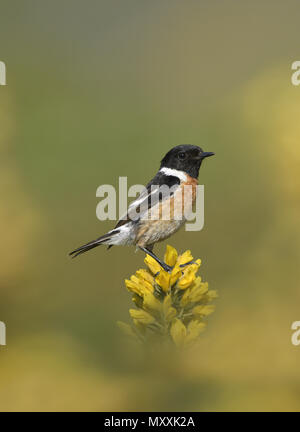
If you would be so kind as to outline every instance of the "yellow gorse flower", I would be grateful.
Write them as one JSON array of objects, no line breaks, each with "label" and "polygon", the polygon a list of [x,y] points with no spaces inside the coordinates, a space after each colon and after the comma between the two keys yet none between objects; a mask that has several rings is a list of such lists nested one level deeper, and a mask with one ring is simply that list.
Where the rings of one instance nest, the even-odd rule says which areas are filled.
[{"label": "yellow gorse flower", "polygon": [[126,287],[132,294],[132,299],[137,309],[130,309],[129,312],[132,319],[132,325],[121,322],[117,323],[125,334],[143,342],[150,340],[169,340],[178,347],[188,347],[196,341],[206,325],[205,318],[214,311],[215,306],[209,303],[217,297],[216,291],[208,289],[208,283],[203,281],[197,274],[202,260],[193,260],[193,256],[189,250],[179,255],[175,248],[167,245],[164,261],[173,269],[170,273],[166,272],[153,258],[147,255],[144,261],[148,269],[140,269],[125,282]]}]

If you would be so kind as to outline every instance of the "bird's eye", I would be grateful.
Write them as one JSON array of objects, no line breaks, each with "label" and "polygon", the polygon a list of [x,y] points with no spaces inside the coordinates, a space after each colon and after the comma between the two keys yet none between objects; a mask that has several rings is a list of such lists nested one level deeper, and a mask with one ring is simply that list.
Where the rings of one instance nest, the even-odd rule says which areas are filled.
[{"label": "bird's eye", "polygon": [[186,154],[184,152],[180,152],[178,153],[178,157],[180,160],[184,160],[186,158]]}]

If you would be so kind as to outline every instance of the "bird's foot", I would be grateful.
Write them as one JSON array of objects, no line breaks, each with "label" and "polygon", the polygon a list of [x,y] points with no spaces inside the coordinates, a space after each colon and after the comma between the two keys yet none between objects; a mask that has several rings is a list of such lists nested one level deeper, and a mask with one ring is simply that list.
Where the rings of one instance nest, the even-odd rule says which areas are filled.
[{"label": "bird's foot", "polygon": [[181,264],[180,267],[182,268],[189,265],[194,264],[195,264],[195,261],[193,260],[190,261],[184,264]]},{"label": "bird's foot", "polygon": [[[161,262],[160,264],[161,266],[166,272],[171,273],[174,267],[170,266],[164,262]],[[196,261],[192,260],[184,264],[182,264],[181,263],[180,268],[183,268],[189,265],[194,264],[196,263],[194,262]]]},{"label": "bird's foot", "polygon": [[165,263],[163,263],[163,266],[162,266],[165,271],[169,273],[171,273],[174,267],[172,267],[168,265]]}]

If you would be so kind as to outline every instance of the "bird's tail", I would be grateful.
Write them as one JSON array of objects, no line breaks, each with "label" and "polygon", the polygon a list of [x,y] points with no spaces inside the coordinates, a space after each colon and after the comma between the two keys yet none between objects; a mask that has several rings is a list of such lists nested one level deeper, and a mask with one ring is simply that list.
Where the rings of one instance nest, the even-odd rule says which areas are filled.
[{"label": "bird's tail", "polygon": [[118,233],[118,230],[113,230],[105,234],[97,239],[90,242],[80,247],[69,253],[69,255],[73,258],[94,248],[100,245],[105,244],[109,244],[111,247],[111,243],[110,241],[114,235]]}]

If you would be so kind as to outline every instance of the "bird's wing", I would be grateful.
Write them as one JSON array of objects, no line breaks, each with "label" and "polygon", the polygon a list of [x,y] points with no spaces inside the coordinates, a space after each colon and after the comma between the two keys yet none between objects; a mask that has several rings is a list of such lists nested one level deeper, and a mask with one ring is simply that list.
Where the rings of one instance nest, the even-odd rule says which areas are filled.
[{"label": "bird's wing", "polygon": [[139,220],[140,216],[146,212],[154,204],[162,201],[167,198],[167,197],[162,186],[166,186],[171,188],[171,195],[173,195],[176,189],[180,184],[180,180],[177,176],[166,175],[160,172],[158,172],[155,176],[146,186],[144,191],[129,205],[127,213],[121,217],[117,224],[115,228],[119,227],[125,224],[131,220]]}]

